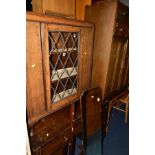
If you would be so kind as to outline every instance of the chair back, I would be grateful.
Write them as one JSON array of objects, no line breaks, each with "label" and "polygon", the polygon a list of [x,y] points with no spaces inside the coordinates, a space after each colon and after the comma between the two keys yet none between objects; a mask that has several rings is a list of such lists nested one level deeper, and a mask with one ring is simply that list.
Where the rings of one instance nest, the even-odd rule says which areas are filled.
[{"label": "chair back", "polygon": [[[97,88],[92,88],[83,92],[80,98],[80,103],[82,114],[82,139],[83,151],[84,155],[93,154],[93,152],[91,152],[96,150],[94,149],[98,149],[95,151],[102,152],[103,152],[103,134],[104,136],[103,130],[104,132],[103,127],[104,123],[103,122],[103,117],[102,98],[102,91],[100,87],[95,87]],[[92,149],[90,153],[90,148]],[[97,155],[96,153],[93,155]],[[92,143],[95,142],[95,144]],[[100,150],[100,151],[98,150],[99,148]],[[98,154],[100,155],[102,153]]]}]

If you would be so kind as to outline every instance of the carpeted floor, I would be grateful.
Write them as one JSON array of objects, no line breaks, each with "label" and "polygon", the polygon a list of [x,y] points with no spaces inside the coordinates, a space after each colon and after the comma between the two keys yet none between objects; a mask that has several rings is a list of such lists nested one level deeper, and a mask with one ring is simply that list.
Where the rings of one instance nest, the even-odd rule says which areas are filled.
[{"label": "carpeted floor", "polygon": [[129,155],[129,120],[128,123],[125,123],[124,117],[124,113],[114,109],[113,108],[111,117],[108,131],[106,136],[104,140],[103,151],[104,149],[104,155]]},{"label": "carpeted floor", "polygon": [[[104,152],[104,155],[129,155],[129,123],[126,124],[124,120],[124,113],[114,109],[112,111],[109,127],[107,134],[104,140],[103,148]],[[90,149],[88,155],[100,155],[101,153],[100,145],[98,141],[95,137],[97,137],[98,136],[94,136],[94,138],[92,138],[90,143],[91,145],[94,144],[94,145],[93,149],[91,146],[91,152]],[[77,146],[75,149],[75,155],[78,155],[77,150]],[[80,140],[78,138],[76,142],[78,145],[80,142]]]}]

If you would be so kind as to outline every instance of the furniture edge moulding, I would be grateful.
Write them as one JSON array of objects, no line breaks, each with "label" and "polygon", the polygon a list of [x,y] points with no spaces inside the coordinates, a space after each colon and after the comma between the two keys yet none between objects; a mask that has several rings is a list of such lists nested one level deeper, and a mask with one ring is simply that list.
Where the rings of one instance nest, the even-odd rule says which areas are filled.
[{"label": "furniture edge moulding", "polygon": [[26,14],[26,20],[29,21],[33,21],[47,23],[64,25],[68,25],[80,27],[84,27],[88,28],[86,27],[94,28],[94,24],[90,22],[87,22],[79,20],[65,18],[53,16],[40,14],[41,13],[35,13],[27,11]]}]

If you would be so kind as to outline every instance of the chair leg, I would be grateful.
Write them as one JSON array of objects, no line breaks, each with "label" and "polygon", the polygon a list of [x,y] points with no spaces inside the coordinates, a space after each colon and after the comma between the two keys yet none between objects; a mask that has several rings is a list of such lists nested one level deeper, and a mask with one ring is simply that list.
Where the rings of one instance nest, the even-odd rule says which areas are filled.
[{"label": "chair leg", "polygon": [[125,123],[127,123],[128,117],[128,103],[126,104],[125,117]]},{"label": "chair leg", "polygon": [[[108,114],[108,118],[107,121],[108,119],[107,123],[108,125],[109,124],[110,118],[110,116],[112,109],[113,102],[110,101],[109,104]],[[107,124],[106,130],[107,133],[108,130],[108,126]]]}]

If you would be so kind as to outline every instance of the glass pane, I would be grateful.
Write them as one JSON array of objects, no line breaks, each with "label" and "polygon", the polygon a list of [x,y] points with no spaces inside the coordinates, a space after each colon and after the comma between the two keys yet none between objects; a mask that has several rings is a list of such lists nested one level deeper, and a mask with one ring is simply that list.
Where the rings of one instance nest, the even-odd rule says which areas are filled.
[{"label": "glass pane", "polygon": [[51,96],[51,102],[53,103],[58,101],[68,96],[75,94],[77,91],[78,63],[78,57],[79,49],[78,51],[79,39],[79,33],[77,32],[68,32],[54,31],[50,31],[48,32],[49,44],[49,52],[50,68]]}]

